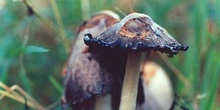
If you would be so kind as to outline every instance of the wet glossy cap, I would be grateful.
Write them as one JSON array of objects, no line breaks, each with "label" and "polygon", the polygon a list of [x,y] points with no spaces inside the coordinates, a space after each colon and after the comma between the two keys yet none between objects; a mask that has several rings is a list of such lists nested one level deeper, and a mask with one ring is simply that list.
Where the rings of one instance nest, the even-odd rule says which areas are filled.
[{"label": "wet glossy cap", "polygon": [[156,50],[162,52],[168,53],[172,55],[177,54],[179,50],[181,51],[185,51],[189,48],[187,47],[189,46],[183,45],[178,42],[162,27],[153,21],[148,15],[137,13],[131,13],[119,22],[115,24],[111,27],[98,36],[94,38],[90,33],[85,34],[84,39],[85,44],[89,46],[102,46],[111,48],[116,49],[121,49],[131,51]]}]

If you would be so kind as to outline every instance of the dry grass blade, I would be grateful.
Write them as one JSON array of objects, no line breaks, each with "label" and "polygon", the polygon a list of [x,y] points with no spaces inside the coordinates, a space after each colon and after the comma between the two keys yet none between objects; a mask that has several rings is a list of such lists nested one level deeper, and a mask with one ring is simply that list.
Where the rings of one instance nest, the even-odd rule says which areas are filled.
[{"label": "dry grass blade", "polygon": [[[22,96],[7,86],[1,82],[0,83],[0,87],[2,87],[4,89],[6,90],[4,91],[11,92],[11,94],[21,97],[22,97]],[[5,96],[6,95],[1,95],[0,98],[0,100],[4,98]]]},{"label": "dry grass blade", "polygon": [[38,109],[43,110],[45,110],[45,108],[33,98],[29,95],[21,88],[17,85],[12,85],[14,86],[9,87],[3,83],[1,81],[0,83],[0,87],[4,89],[5,90],[0,90],[0,100],[4,98],[5,97],[7,97],[17,101],[23,104],[25,104],[26,103],[24,99],[25,97],[27,100],[27,106]]}]

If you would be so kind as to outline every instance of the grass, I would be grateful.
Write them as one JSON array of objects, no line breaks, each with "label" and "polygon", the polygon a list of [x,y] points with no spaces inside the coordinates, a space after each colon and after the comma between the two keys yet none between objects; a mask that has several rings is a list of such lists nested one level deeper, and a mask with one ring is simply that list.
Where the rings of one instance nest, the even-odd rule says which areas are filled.
[{"label": "grass", "polygon": [[[219,54],[220,28],[220,7],[216,4],[220,4],[220,0],[211,1],[207,0],[156,0],[152,1],[148,0],[142,0],[130,2],[124,2],[127,4],[121,4],[116,1],[106,0],[108,1],[96,0],[84,0],[80,1],[76,0],[54,0],[48,1],[40,0],[36,1],[32,0],[26,0],[29,6],[31,6],[35,13],[35,14],[27,17],[26,10],[26,5],[22,2],[14,2],[11,0],[6,0],[6,3],[4,7],[0,9],[0,81],[7,86],[17,85],[46,108],[53,106],[57,109],[61,108],[56,105],[58,100],[60,100],[62,93],[63,78],[60,73],[65,61],[67,59],[69,50],[76,34],[77,27],[92,14],[100,10],[110,9],[118,13],[123,17],[124,17],[123,13],[127,14],[132,10],[150,15],[154,20],[156,22],[164,27],[179,41],[186,44],[190,47],[188,51],[175,56],[171,59],[166,58],[170,63],[161,63],[170,74],[176,92],[184,101],[183,105],[191,109],[196,109],[197,107],[201,110],[219,110],[220,106],[219,84],[220,70],[220,58]],[[24,109],[25,105],[9,97],[5,97],[0,100],[0,110],[17,109]],[[189,86],[186,86],[184,81],[179,79],[176,75],[176,71],[172,71],[174,67],[189,82]],[[34,46],[33,52],[27,52],[29,46]],[[50,51],[41,51],[41,49],[46,49]],[[5,89],[1,87],[0,90],[4,91]]]}]

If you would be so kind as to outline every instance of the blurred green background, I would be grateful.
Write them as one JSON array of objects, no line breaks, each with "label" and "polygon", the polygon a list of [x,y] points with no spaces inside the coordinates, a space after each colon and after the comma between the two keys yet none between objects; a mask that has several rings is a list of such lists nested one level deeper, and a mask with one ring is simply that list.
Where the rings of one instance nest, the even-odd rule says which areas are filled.
[{"label": "blurred green background", "polygon": [[[220,0],[133,0],[50,0],[27,0],[23,2],[18,0],[0,0],[0,81],[4,84],[8,86],[18,85],[42,105],[46,108],[51,109],[62,109],[59,105],[63,89],[63,79],[61,71],[67,58],[72,43],[76,35],[77,28],[82,22],[90,17],[94,13],[101,10],[111,10],[119,14],[122,18],[127,14],[134,11],[144,13],[150,15],[152,19],[166,29],[175,38],[182,43],[190,46],[188,52],[182,52],[172,58],[157,59],[168,73],[172,80],[175,89],[175,93],[181,98],[181,104],[193,110],[220,110],[220,59]],[[0,92],[0,110],[6,110],[25,109],[25,105],[10,97],[2,97],[4,90],[1,83]],[[27,13],[27,5],[33,9],[33,14],[29,8],[29,16]],[[33,109],[29,107],[28,109]]]}]

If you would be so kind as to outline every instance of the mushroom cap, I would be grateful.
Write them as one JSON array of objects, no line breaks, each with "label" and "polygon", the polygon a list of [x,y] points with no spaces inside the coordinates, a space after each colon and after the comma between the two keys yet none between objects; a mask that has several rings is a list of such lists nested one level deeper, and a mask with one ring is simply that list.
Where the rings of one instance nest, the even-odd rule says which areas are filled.
[{"label": "mushroom cap", "polygon": [[[107,30],[105,29],[108,28],[120,20],[120,17],[115,13],[111,11],[107,10],[103,10],[103,11],[98,12],[93,15],[92,16],[89,20],[83,22],[83,23],[79,28],[77,34],[79,34],[81,32],[86,31],[83,33],[88,33],[88,32],[94,36],[98,36],[96,35],[97,34],[93,35],[93,32],[90,31],[90,29],[96,27],[94,26],[100,25],[100,22],[103,24],[106,24],[106,26],[103,26],[102,24],[102,29],[103,30]],[[95,32],[98,33],[100,33],[100,31]],[[103,31],[101,31],[101,32],[102,33]],[[101,27],[101,26],[98,26],[100,27]]]},{"label": "mushroom cap", "polygon": [[125,68],[126,62],[126,53],[122,52],[114,52],[114,50],[110,49],[95,48],[91,48],[84,44],[83,37],[84,39],[84,34],[89,32],[94,37],[99,35],[114,24],[114,23],[119,21],[119,19],[115,13],[110,11],[102,11],[97,13],[90,18],[81,25],[78,32],[77,37],[72,47],[72,49],[68,59],[64,70],[65,78],[64,84],[65,88],[62,100],[64,106],[68,105],[72,105],[73,108],[80,109],[77,107],[81,106],[87,110],[85,103],[94,104],[89,102],[94,102],[95,98],[101,95],[111,94],[119,96],[121,90]]},{"label": "mushroom cap", "polygon": [[85,44],[89,46],[95,46],[108,47],[116,49],[132,51],[133,51],[156,50],[167,53],[172,54],[177,54],[179,50],[184,51],[188,50],[188,46],[184,45],[183,45],[178,42],[162,27],[153,21],[148,15],[137,13],[131,13],[119,22],[115,24],[111,27],[98,36],[94,38],[90,33],[85,34],[84,39]]},{"label": "mushroom cap", "polygon": [[168,110],[171,108],[174,98],[174,97],[173,89],[171,81],[165,71],[161,66],[156,63],[151,61],[146,61],[148,62],[145,62],[142,68],[142,74],[141,76],[143,89],[144,95],[144,103],[143,103],[138,107],[141,108],[136,110]]}]

